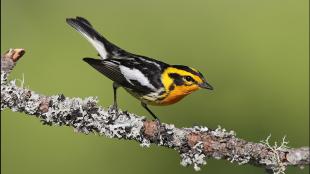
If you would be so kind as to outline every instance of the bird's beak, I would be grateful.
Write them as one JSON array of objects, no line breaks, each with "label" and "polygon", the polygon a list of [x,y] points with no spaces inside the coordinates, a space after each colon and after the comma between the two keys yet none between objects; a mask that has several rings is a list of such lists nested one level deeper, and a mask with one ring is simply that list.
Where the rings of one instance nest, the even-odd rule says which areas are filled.
[{"label": "bird's beak", "polygon": [[199,84],[199,87],[206,89],[213,90],[214,89],[210,84],[206,82],[203,82]]}]

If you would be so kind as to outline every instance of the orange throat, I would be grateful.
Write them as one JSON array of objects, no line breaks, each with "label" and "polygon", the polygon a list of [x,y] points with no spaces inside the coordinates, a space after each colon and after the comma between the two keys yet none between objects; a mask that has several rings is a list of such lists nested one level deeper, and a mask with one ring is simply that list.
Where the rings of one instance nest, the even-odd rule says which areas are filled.
[{"label": "orange throat", "polygon": [[158,104],[161,105],[168,105],[173,104],[179,101],[189,94],[199,89],[198,87],[194,87],[190,88],[192,87],[180,86],[176,86],[174,90],[170,91],[166,97]]}]

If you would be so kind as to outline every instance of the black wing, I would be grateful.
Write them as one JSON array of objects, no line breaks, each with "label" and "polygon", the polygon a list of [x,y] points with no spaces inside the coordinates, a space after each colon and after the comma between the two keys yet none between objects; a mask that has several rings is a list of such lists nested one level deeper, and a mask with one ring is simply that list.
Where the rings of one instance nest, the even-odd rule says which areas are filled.
[{"label": "black wing", "polygon": [[126,87],[130,85],[126,79],[121,72],[118,65],[108,60],[103,60],[91,58],[84,58],[83,60],[86,62],[98,71],[103,74],[110,79],[115,82],[121,85]]},{"label": "black wing", "polygon": [[135,58],[123,59],[107,59],[103,60],[90,58],[84,58],[83,60],[89,64],[98,71],[113,81],[124,87],[133,91],[140,94],[147,94],[151,92],[157,91],[159,89],[163,87],[163,85],[161,82],[161,72],[160,65],[154,62],[150,63],[151,62],[145,62],[145,60]]}]

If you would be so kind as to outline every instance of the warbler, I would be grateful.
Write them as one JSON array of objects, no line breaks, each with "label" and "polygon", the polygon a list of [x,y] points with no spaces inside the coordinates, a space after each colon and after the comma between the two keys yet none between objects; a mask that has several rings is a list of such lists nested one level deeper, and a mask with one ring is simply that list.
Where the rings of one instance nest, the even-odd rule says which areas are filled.
[{"label": "warbler", "polygon": [[173,104],[179,101],[186,96],[197,90],[202,88],[212,90],[213,88],[199,71],[190,67],[182,65],[171,65],[155,59],[144,56],[131,53],[117,46],[109,41],[95,30],[88,20],[81,17],[74,18],[67,18],[66,22],[75,29],[90,42],[97,51],[101,59],[87,58],[82,59],[98,71],[113,81],[114,102],[113,107],[117,112],[117,91],[118,87],[122,87],[134,97],[141,101],[141,105],[156,119],[159,120],[157,116],[148,108],[148,105],[156,105],[160,106]]}]

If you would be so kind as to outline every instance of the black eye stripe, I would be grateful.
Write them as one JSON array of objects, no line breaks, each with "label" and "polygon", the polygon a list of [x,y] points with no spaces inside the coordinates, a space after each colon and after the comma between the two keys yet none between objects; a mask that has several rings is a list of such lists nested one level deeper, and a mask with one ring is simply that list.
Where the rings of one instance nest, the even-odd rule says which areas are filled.
[{"label": "black eye stripe", "polygon": [[178,86],[180,86],[184,84],[184,82],[181,75],[180,75],[176,73],[169,73],[169,75],[168,73],[169,77],[173,79],[175,84]]},{"label": "black eye stripe", "polygon": [[[198,84],[197,83],[193,77],[189,76],[181,76],[180,74],[176,73],[171,73],[167,74],[170,75],[168,76],[174,80],[174,84],[178,86],[183,86],[181,85],[189,86],[194,84]],[[184,83],[186,82],[194,82],[189,84],[188,83]]]},{"label": "black eye stripe", "polygon": [[176,73],[171,73],[167,74],[170,75],[168,76],[174,79],[181,78],[181,75],[180,75]]}]

